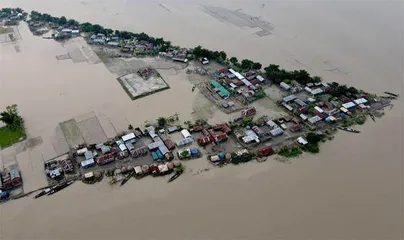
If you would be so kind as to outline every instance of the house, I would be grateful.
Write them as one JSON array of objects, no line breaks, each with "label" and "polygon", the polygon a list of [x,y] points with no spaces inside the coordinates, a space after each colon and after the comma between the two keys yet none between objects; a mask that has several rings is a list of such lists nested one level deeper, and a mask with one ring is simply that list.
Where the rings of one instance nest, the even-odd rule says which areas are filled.
[{"label": "house", "polygon": [[226,89],[218,82],[215,80],[211,80],[210,83],[211,86],[218,92],[219,96],[225,99],[229,97],[230,97],[230,92]]},{"label": "house", "polygon": [[296,132],[301,130],[302,128],[303,127],[299,124],[295,124],[290,128],[291,132]]},{"label": "house", "polygon": [[366,104],[368,102],[365,98],[362,98],[354,100],[354,103],[358,105],[362,104]]},{"label": "house", "polygon": [[320,113],[323,113],[325,111],[320,108],[321,107],[316,106],[313,108]]},{"label": "house", "polygon": [[205,57],[206,58],[202,58],[201,61],[202,64],[205,65],[209,64],[209,60]]},{"label": "house", "polygon": [[184,129],[182,131],[181,129],[181,134],[183,137],[184,138],[192,138],[192,136],[188,130]]},{"label": "house", "polygon": [[286,82],[281,82],[280,85],[281,88],[287,91],[289,91],[291,87],[291,86],[285,83]]},{"label": "house", "polygon": [[283,132],[284,132],[282,128],[278,127],[279,128],[276,128],[270,131],[271,135],[275,137],[275,136],[279,136],[283,134]]},{"label": "house", "polygon": [[312,89],[311,94],[315,96],[316,95],[322,94],[324,92],[321,88],[317,88],[313,90]]},{"label": "house", "polygon": [[260,128],[257,126],[253,126],[252,129],[258,136],[263,136],[264,134],[264,133],[261,128]]},{"label": "house", "polygon": [[259,75],[257,75],[256,78],[258,80],[261,82],[264,82],[265,80],[265,78]]},{"label": "house", "polygon": [[279,127],[278,126],[274,121],[270,120],[268,120],[267,122],[266,120],[266,125],[267,125],[272,129]]},{"label": "house", "polygon": [[122,136],[122,140],[125,142],[132,142],[130,143],[136,142],[136,137],[134,133],[129,133],[129,134]]},{"label": "house", "polygon": [[303,102],[303,101],[299,99],[296,99],[293,101],[301,107],[305,107],[307,104]]},{"label": "house", "polygon": [[353,102],[348,102],[343,104],[342,103],[342,107],[343,107],[349,110],[350,109],[355,107],[357,105]]},{"label": "house", "polygon": [[308,119],[308,122],[313,125],[317,123],[322,120],[322,118],[316,115],[317,116],[314,116]]},{"label": "house", "polygon": [[325,120],[325,121],[330,122],[335,122],[336,120],[336,118],[332,116],[328,116]]},{"label": "house", "polygon": [[300,118],[304,121],[305,121],[309,118],[307,116],[302,113],[302,114],[299,115]]},{"label": "house", "polygon": [[258,142],[260,142],[259,138],[255,132],[251,130],[247,130],[245,131],[245,135],[246,136],[242,137],[243,142],[247,144],[251,143],[252,142],[260,143]]},{"label": "house", "polygon": [[241,111],[242,118],[243,117],[252,116],[256,114],[256,109],[254,107],[250,107],[250,108],[245,109]]},{"label": "house", "polygon": [[240,80],[244,79],[244,76],[232,69],[229,69],[229,71],[230,73],[235,75],[236,78]]},{"label": "house", "polygon": [[296,99],[296,96],[294,95],[290,95],[285,97],[281,100],[285,103],[287,103],[292,101]]},{"label": "house", "polygon": [[293,111],[293,107],[285,103],[282,103],[282,107],[283,106],[289,111]]},{"label": "house", "polygon": [[297,142],[302,145],[304,145],[308,144],[308,141],[302,137],[298,137],[300,138],[297,138]]}]

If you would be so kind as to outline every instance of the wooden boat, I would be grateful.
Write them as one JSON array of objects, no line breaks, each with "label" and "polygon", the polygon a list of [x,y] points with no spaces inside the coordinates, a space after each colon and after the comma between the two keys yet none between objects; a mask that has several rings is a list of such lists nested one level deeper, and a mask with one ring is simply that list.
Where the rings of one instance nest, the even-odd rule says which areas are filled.
[{"label": "wooden boat", "polygon": [[397,97],[400,95],[389,92],[386,91],[386,92],[383,93],[396,97]]},{"label": "wooden boat", "polygon": [[369,113],[369,115],[374,122],[375,122],[375,116],[374,115]]},{"label": "wooden boat", "polygon": [[47,195],[51,195],[69,186],[74,183],[74,180],[71,181],[65,182],[64,182],[55,186],[52,188],[51,189]]},{"label": "wooden boat", "polygon": [[172,182],[173,181],[179,177],[183,172],[183,170],[181,170],[179,171],[169,178],[168,183]]},{"label": "wooden boat", "polygon": [[53,188],[47,188],[45,189],[38,194],[34,196],[34,199],[36,199],[43,196],[48,194],[51,190]]},{"label": "wooden boat", "polygon": [[361,131],[357,130],[350,128],[342,127],[338,127],[338,129],[349,132],[354,133],[361,133],[359,132]]},{"label": "wooden boat", "polygon": [[126,177],[125,177],[121,183],[120,187],[121,186],[123,186],[128,180],[129,182],[129,179],[133,176],[134,172],[129,173]]}]

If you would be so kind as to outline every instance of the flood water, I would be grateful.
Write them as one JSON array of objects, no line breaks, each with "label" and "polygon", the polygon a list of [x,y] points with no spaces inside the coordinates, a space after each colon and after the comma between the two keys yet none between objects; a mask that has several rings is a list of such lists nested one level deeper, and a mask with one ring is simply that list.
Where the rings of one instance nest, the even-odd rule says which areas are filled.
[{"label": "flood water", "polygon": [[[37,200],[26,198],[1,205],[0,239],[109,239],[117,236],[143,239],[401,239],[403,234],[403,98],[394,102],[394,108],[386,110],[386,115],[375,123],[370,121],[360,128],[362,134],[339,133],[334,140],[321,146],[321,154],[294,159],[290,165],[270,161],[212,170],[198,174],[185,174],[171,185],[161,179],[146,178],[141,181],[131,181],[120,189],[111,188],[105,181],[90,187],[77,182],[71,187],[53,196]],[[201,45],[213,49],[222,50],[241,59],[248,58],[267,64],[275,63],[287,68],[302,68],[329,81],[335,81],[378,93],[389,91],[403,95],[403,4],[399,1],[281,1],[193,1],[177,0],[157,1],[135,0],[82,1],[72,0],[0,0],[0,6],[20,7],[28,11],[33,10],[101,24],[114,29],[125,29],[169,39],[176,45],[192,46]],[[0,108],[16,103],[25,119],[29,137],[42,136],[43,144],[18,155],[24,168],[30,169],[39,176],[43,171],[42,162],[34,160],[51,158],[55,153],[52,143],[52,137],[59,122],[93,111],[99,116],[101,124],[114,126],[106,130],[106,136],[115,135],[115,128],[124,129],[129,123],[140,124],[145,120],[178,112],[184,119],[192,113],[194,97],[190,82],[166,72],[171,89],[136,101],[131,101],[109,71],[101,64],[73,63],[69,61],[57,61],[55,56],[65,53],[65,48],[58,43],[32,36],[26,27],[21,26],[19,30],[23,39],[18,42],[18,52],[13,44],[0,45]],[[256,36],[257,28],[251,29],[258,18],[267,22],[269,36]],[[207,163],[203,159],[190,163],[189,169],[203,169]],[[36,182],[24,183],[27,187],[43,183],[39,177]]]}]

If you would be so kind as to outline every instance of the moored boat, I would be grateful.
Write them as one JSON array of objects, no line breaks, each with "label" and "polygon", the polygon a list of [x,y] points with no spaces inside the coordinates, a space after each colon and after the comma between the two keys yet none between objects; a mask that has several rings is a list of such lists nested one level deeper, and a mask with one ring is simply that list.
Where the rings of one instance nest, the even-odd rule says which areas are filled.
[{"label": "moored boat", "polygon": [[52,188],[51,189],[47,194],[47,195],[51,195],[69,186],[74,183],[74,180],[72,180],[70,181],[64,182],[57,185]]},{"label": "moored boat", "polygon": [[359,132],[361,131],[350,128],[342,127],[338,127],[338,129],[343,130],[348,132],[357,133],[361,133]]},{"label": "moored boat", "polygon": [[33,197],[36,199],[43,196],[47,194],[51,191],[52,188],[47,188],[43,190],[38,194],[36,195]]},{"label": "moored boat", "polygon": [[179,170],[181,171],[176,172],[174,175],[169,178],[168,183],[172,182],[173,181],[179,177],[183,172],[183,170]]},{"label": "moored boat", "polygon": [[126,177],[125,177],[121,183],[121,187],[122,186],[128,181],[129,181],[129,179],[133,176],[134,172],[129,173]]},{"label": "moored boat", "polygon": [[385,91],[384,93],[395,97],[396,97],[400,96],[397,94]]}]

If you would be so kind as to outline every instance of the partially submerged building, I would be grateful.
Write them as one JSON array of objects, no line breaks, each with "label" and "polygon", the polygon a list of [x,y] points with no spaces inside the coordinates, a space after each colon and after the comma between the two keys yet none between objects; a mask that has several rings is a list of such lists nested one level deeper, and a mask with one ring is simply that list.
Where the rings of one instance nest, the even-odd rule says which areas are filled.
[{"label": "partially submerged building", "polygon": [[230,97],[231,93],[224,87],[218,82],[216,80],[212,79],[211,81],[210,79],[210,84],[219,95],[221,97],[225,99],[229,97]]}]

